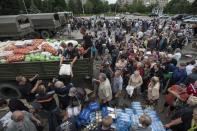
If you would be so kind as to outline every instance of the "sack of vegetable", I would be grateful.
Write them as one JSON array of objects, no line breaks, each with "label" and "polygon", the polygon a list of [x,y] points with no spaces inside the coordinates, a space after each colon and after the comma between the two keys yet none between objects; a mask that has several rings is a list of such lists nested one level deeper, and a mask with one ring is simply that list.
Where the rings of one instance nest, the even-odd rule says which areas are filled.
[{"label": "sack of vegetable", "polygon": [[42,48],[43,51],[46,51],[54,55],[57,55],[58,54],[57,50],[47,43],[44,43],[41,48]]},{"label": "sack of vegetable", "polygon": [[16,48],[18,49],[14,49],[13,53],[16,54],[27,54],[32,50],[25,48]]},{"label": "sack of vegetable", "polygon": [[8,44],[8,46],[6,46],[4,50],[7,51],[12,51],[17,48],[14,44]]},{"label": "sack of vegetable", "polygon": [[25,56],[26,55],[20,54],[16,54],[14,55],[8,56],[7,59],[8,64],[9,63],[16,62],[20,62],[24,60]]}]

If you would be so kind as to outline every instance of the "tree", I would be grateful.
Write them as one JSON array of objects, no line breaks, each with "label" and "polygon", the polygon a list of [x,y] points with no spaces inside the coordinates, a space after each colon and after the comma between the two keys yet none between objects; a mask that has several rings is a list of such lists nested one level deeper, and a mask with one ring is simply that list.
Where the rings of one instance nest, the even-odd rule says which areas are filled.
[{"label": "tree", "polygon": [[109,2],[108,1],[104,1],[103,3],[103,7],[104,11],[103,9],[104,12],[109,12],[110,10]]},{"label": "tree", "polygon": [[54,12],[58,12],[67,10],[67,5],[65,1],[66,0],[55,0],[54,4],[53,2],[54,10],[53,8]]},{"label": "tree", "polygon": [[193,14],[197,14],[197,0],[196,0],[192,3],[191,8],[191,13]]},{"label": "tree", "polygon": [[69,0],[68,3],[68,7],[69,11],[73,11],[71,12],[78,14],[82,13],[82,4],[81,0]]},{"label": "tree", "polygon": [[169,13],[177,14],[178,13],[190,13],[192,11],[191,8],[191,4],[186,0],[171,0],[166,6],[164,9],[164,12]]},{"label": "tree", "polygon": [[86,0],[88,1],[84,4],[85,12],[86,13],[93,13],[93,8],[94,8],[93,4],[90,0]]},{"label": "tree", "polygon": [[40,13],[41,12],[34,3],[34,0],[31,0],[31,5],[29,9],[29,13],[36,14],[36,13]]},{"label": "tree", "polygon": [[78,14],[82,13],[82,1],[80,0],[74,0],[75,2],[76,13]]},{"label": "tree", "polygon": [[134,12],[144,13],[148,11],[147,10],[148,8],[144,5],[142,0],[134,0],[132,5],[127,6],[127,9],[128,11],[133,13]]},{"label": "tree", "polygon": [[0,3],[0,15],[14,15],[18,14],[22,7],[20,4],[20,1],[18,0],[1,0]]}]

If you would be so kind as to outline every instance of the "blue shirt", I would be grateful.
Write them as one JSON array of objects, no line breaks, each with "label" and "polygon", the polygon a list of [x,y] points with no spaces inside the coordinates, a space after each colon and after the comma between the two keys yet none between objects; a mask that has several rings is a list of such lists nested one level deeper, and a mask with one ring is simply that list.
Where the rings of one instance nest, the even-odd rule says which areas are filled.
[{"label": "blue shirt", "polygon": [[187,73],[185,69],[181,69],[177,68],[178,69],[175,69],[173,73],[173,77],[172,78],[175,84],[180,84],[184,82],[187,76]]}]

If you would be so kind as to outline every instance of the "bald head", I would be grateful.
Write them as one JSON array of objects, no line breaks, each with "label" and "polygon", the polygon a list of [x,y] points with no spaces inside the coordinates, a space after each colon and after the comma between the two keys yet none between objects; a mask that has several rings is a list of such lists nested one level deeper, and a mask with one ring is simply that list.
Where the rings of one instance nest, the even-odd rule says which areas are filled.
[{"label": "bald head", "polygon": [[11,117],[13,121],[18,122],[23,120],[24,118],[24,113],[21,111],[17,111],[13,112],[13,113]]},{"label": "bald head", "polygon": [[56,81],[58,82],[55,82],[54,86],[57,88],[61,88],[64,87],[64,83],[60,81]]}]

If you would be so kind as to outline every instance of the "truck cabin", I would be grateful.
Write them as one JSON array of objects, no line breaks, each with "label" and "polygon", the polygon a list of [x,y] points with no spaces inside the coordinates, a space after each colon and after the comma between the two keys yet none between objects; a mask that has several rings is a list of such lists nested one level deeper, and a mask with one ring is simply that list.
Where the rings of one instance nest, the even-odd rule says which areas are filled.
[{"label": "truck cabin", "polygon": [[26,16],[22,15],[8,15],[6,16],[0,16],[0,37],[22,37],[27,35],[33,32],[31,20]]},{"label": "truck cabin", "polygon": [[61,26],[66,26],[66,24],[67,24],[69,19],[68,18],[67,14],[66,14],[63,12],[58,12],[57,14],[59,15]]},{"label": "truck cabin", "polygon": [[38,36],[38,37],[45,38],[43,39],[49,38],[53,36],[60,30],[61,30],[60,18],[58,14],[54,13],[42,13],[38,14],[27,14],[27,16],[31,19],[33,26],[33,27],[36,32]]},{"label": "truck cabin", "polygon": [[58,12],[58,14],[60,18],[61,25],[64,26],[70,22],[68,21],[72,21],[73,16],[72,12]]}]

